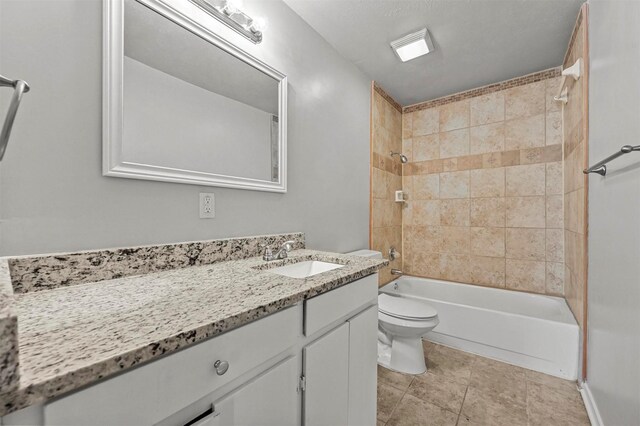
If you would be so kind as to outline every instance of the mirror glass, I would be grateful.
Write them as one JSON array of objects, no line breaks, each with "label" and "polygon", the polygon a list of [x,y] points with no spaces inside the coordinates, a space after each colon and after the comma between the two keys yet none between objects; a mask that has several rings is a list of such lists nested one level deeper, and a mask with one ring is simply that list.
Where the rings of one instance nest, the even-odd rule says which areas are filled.
[{"label": "mirror glass", "polygon": [[[179,23],[149,7],[158,2],[147,0],[124,0],[122,75],[122,125],[119,163],[128,168],[143,167],[142,176],[124,176],[140,178],[149,175],[156,180],[165,180],[284,192],[284,186],[281,166],[283,139],[280,112],[281,85],[286,83],[284,76],[256,61],[257,67],[248,62],[253,58],[219,47],[213,39],[185,25],[188,20]],[[185,177],[194,176],[195,182],[185,181]]]}]

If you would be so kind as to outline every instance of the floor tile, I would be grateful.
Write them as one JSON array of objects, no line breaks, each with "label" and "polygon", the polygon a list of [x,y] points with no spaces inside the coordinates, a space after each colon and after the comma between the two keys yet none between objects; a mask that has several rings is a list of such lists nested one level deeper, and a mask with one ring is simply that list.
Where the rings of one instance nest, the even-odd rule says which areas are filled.
[{"label": "floor tile", "polygon": [[379,382],[392,386],[405,392],[413,380],[414,375],[405,374],[393,371],[378,365],[378,378]]},{"label": "floor tile", "polygon": [[577,386],[575,381],[566,380],[552,376],[542,373],[530,370],[526,370],[525,374],[527,382],[533,382],[547,386],[556,390],[570,395],[574,395],[578,393]]},{"label": "floor tile", "polygon": [[466,381],[450,377],[428,373],[416,376],[408,390],[407,393],[415,397],[456,413],[460,412],[467,386]]},{"label": "floor tile", "polygon": [[389,426],[435,426],[456,425],[458,415],[451,412],[407,394],[405,394],[393,413],[387,424]]},{"label": "floor tile", "polygon": [[429,350],[426,357],[427,365],[427,371],[437,375],[441,375],[461,379],[468,381],[470,377],[472,367],[476,358],[475,355],[467,353],[440,345],[434,345]]},{"label": "floor tile", "polygon": [[494,392],[469,386],[464,401],[461,414],[469,419],[472,424],[485,424],[495,426],[508,426],[527,425],[527,412],[525,404],[515,402],[507,398],[504,398]]},{"label": "floor tile", "polygon": [[589,426],[590,422],[580,394],[576,391],[572,396],[565,391],[558,391],[548,386],[532,382],[527,383],[527,409],[529,417],[529,425],[534,426],[562,425],[565,426]]},{"label": "floor tile", "polygon": [[377,392],[377,420],[384,422],[388,420],[397,404],[403,396],[404,392],[391,386],[382,383],[378,383]]},{"label": "floor tile", "polygon": [[473,367],[469,385],[490,395],[497,400],[506,400],[524,406],[526,399],[526,388],[525,369],[497,361],[486,358],[478,357]]}]

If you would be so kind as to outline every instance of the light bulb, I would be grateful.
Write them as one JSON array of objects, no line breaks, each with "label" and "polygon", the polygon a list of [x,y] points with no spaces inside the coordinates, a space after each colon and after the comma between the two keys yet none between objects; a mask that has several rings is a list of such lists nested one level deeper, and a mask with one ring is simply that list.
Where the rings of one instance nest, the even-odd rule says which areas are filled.
[{"label": "light bulb", "polygon": [[268,25],[267,19],[260,17],[253,19],[253,21],[251,25],[251,31],[255,33],[263,33],[266,29]]}]

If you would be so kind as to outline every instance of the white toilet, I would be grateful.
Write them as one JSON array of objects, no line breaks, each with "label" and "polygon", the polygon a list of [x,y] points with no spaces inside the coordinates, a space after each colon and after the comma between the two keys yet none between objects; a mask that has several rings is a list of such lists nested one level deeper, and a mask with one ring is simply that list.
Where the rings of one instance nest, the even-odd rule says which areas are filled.
[{"label": "white toilet", "polygon": [[[422,301],[393,294],[379,293],[378,300],[378,363],[387,368],[409,374],[420,374],[426,372],[426,366],[422,344],[422,337],[438,325],[439,321],[436,309]],[[382,253],[369,250],[360,250],[349,254],[381,259]]]}]

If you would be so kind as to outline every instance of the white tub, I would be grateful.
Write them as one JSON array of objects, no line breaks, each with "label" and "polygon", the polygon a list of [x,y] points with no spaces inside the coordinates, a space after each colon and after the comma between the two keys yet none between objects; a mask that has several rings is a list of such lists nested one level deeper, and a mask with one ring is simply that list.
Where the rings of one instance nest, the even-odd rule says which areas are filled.
[{"label": "white tub", "polygon": [[380,288],[380,291],[425,300],[439,312],[440,324],[424,337],[428,340],[530,369],[571,380],[577,379],[579,351],[579,328],[564,298],[540,295],[427,279],[404,276]]}]

